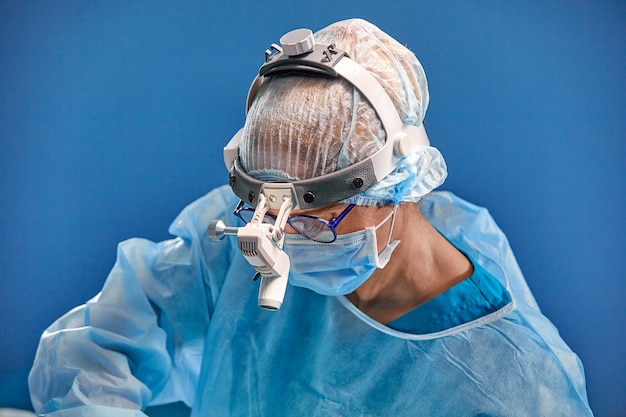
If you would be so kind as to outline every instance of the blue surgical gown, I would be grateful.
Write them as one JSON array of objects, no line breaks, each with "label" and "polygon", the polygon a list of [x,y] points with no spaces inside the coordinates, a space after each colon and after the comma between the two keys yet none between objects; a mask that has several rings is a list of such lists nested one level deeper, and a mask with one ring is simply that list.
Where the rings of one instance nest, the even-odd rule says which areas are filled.
[{"label": "blue surgical gown", "polygon": [[99,295],[63,316],[43,333],[29,380],[32,399],[37,412],[52,416],[142,416],[146,406],[182,401],[192,407],[192,416],[497,416],[592,416],[587,400],[582,364],[539,309],[521,273],[507,240],[487,211],[446,192],[433,192],[421,203],[420,210],[433,226],[496,281],[497,302],[477,316],[423,325],[419,308],[397,321],[384,326],[360,312],[344,297],[328,297],[289,285],[282,308],[274,313],[257,307],[258,284],[250,280],[255,273],[236,248],[234,237],[215,242],[207,236],[206,227],[212,219],[224,219],[228,225],[238,223],[232,212],[237,200],[228,187],[220,187],[185,208],[169,228],[176,238],[158,243],[135,238],[119,244],[117,261]]}]

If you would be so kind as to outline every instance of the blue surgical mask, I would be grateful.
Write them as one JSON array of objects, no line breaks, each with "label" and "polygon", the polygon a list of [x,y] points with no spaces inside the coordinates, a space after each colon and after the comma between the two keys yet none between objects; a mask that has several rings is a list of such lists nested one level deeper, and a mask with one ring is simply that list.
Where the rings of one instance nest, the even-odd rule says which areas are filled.
[{"label": "blue surgical mask", "polygon": [[[335,241],[331,243],[318,243],[298,234],[286,234],[284,248],[290,259],[289,282],[295,286],[307,288],[323,295],[334,296],[350,294],[370,277],[377,268],[381,269],[385,267],[389,260],[392,253],[400,241],[390,241],[395,219],[396,206],[393,211],[377,226],[351,233],[338,235]],[[379,254],[377,247],[376,230],[393,216],[393,220],[386,247]]]}]

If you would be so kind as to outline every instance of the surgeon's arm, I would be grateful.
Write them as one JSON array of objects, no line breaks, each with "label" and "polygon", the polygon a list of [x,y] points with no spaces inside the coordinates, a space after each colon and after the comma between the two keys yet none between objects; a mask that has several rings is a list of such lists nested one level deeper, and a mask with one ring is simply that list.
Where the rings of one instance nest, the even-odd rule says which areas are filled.
[{"label": "surgeon's arm", "polygon": [[190,242],[180,238],[156,244],[139,238],[120,243],[117,261],[100,294],[82,306],[78,307],[59,319],[43,334],[29,379],[32,401],[37,412],[58,416],[144,416],[140,411],[150,404],[180,401],[190,404],[192,400],[187,388],[196,384],[198,376],[204,336],[208,322],[208,312],[197,254]]}]

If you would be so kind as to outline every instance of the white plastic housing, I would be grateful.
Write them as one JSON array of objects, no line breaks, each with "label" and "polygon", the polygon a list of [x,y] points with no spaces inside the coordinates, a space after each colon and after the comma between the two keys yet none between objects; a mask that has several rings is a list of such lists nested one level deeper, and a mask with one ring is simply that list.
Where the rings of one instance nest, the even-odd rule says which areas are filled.
[{"label": "white plastic housing", "polygon": [[239,249],[247,260],[262,276],[258,298],[259,306],[267,309],[276,310],[281,307],[286,289],[290,265],[289,256],[270,239],[272,225],[263,224],[256,227],[249,226],[238,229],[237,236]]}]

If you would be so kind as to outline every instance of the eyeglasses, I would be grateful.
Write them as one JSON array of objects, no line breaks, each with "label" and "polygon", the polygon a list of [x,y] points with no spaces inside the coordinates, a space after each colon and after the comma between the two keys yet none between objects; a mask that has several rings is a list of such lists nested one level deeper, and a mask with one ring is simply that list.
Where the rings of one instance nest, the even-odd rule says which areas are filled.
[{"label": "eyeglasses", "polygon": [[[318,217],[307,215],[295,215],[288,218],[287,222],[295,231],[311,240],[322,243],[331,243],[335,241],[337,236],[336,229],[337,226],[347,214],[351,211],[355,204],[351,204],[337,216],[329,221]],[[233,212],[246,223],[250,223],[254,214],[254,209],[249,207],[245,207],[245,203],[241,200]],[[274,224],[277,217],[266,212],[264,219],[265,223]]]}]

